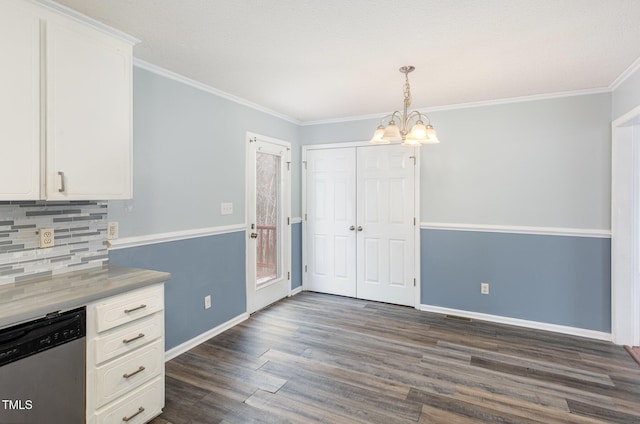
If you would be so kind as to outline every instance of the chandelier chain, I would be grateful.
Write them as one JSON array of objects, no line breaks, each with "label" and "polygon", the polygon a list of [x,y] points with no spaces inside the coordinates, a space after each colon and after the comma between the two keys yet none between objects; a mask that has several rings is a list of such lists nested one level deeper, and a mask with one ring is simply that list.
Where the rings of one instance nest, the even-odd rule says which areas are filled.
[{"label": "chandelier chain", "polygon": [[405,108],[408,108],[411,104],[411,97],[410,86],[408,76],[408,72],[405,72],[404,96]]}]

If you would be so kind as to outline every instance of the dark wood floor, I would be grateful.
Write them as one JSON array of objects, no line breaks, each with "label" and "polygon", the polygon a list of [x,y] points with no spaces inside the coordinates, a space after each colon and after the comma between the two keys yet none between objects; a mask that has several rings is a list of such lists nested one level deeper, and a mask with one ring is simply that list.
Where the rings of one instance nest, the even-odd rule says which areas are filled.
[{"label": "dark wood floor", "polygon": [[251,319],[166,363],[166,408],[153,424],[213,423],[447,423],[640,423],[640,369],[623,348],[609,343],[483,322],[466,322],[405,307],[305,292],[252,315]]}]

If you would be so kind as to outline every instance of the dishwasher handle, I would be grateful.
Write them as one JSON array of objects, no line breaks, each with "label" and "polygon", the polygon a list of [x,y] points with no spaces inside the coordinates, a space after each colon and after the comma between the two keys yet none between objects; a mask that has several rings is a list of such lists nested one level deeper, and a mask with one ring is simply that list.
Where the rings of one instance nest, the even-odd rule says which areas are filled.
[{"label": "dishwasher handle", "polygon": [[1,333],[0,336],[0,346],[1,346],[6,343],[10,343],[14,341],[18,340],[30,332],[26,330],[17,330],[15,331],[9,331],[5,333]]}]

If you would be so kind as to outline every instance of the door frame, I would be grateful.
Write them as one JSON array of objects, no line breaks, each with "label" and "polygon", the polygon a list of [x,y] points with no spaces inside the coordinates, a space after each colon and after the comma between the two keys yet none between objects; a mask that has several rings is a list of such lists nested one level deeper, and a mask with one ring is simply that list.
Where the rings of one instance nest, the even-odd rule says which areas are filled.
[{"label": "door frame", "polygon": [[639,180],[640,176],[640,105],[612,122],[611,227],[612,234],[611,249],[611,329],[613,343],[640,346],[640,283],[639,279],[640,261],[640,188]]},{"label": "door frame", "polygon": [[[307,244],[307,179],[307,152],[310,150],[317,150],[353,147],[360,147],[375,148],[379,146],[371,144],[369,141],[359,141],[355,142],[345,142],[331,143],[307,145],[302,147],[301,191],[302,203],[302,290],[308,290],[308,281],[306,269],[307,253],[308,253]],[[420,157],[421,151],[420,147],[413,148],[416,161],[414,176],[414,215],[416,219],[414,227],[414,278],[416,279],[414,308],[420,310],[421,302],[421,281],[420,224],[420,174],[421,164]]]},{"label": "door frame", "polygon": [[251,198],[250,179],[253,172],[250,168],[256,164],[250,164],[250,153],[251,149],[249,147],[251,142],[259,141],[268,143],[286,148],[289,155],[288,162],[288,171],[286,175],[282,175],[282,179],[287,181],[288,191],[283,192],[281,221],[283,230],[282,235],[282,276],[288,281],[287,286],[287,292],[286,296],[291,296],[291,244],[291,199],[292,195],[291,190],[291,143],[278,139],[247,131],[245,139],[245,209],[244,213],[245,231],[245,288],[246,292],[245,299],[245,310],[250,314],[250,290],[253,290],[255,285],[255,268],[254,264],[250,264],[250,260],[253,256],[250,250],[253,244],[249,242],[251,231],[249,217],[249,209],[253,202]]}]

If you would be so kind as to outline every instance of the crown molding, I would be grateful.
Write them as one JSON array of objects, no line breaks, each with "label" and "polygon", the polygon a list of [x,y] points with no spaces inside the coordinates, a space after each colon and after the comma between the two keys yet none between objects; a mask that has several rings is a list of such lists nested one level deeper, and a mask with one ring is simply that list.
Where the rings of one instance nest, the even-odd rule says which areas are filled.
[{"label": "crown molding", "polygon": [[50,0],[31,0],[32,3],[46,8],[52,11],[57,12],[73,19],[79,22],[87,24],[96,29],[107,34],[118,38],[132,45],[138,44],[141,40],[124,32],[103,23],[79,12],[75,10]]},{"label": "crown molding", "polygon": [[[479,107],[483,107],[524,102],[545,100],[577,96],[610,93],[611,89],[607,87],[588,89],[533,95],[507,98],[465,103],[446,105],[415,109],[425,114],[427,113]],[[300,122],[300,126],[307,126],[325,124],[330,124],[354,121],[376,119],[378,120],[383,117],[391,114],[393,112],[382,112],[380,113],[330,119],[309,121]]]},{"label": "crown molding", "polygon": [[237,96],[231,94],[215,88],[159,66],[134,57],[133,64],[134,66],[157,74],[192,87],[217,96],[236,103],[270,115],[297,125],[301,125],[301,121],[284,114],[275,111]]},{"label": "crown molding", "polygon": [[609,87],[610,91],[614,91],[634,73],[640,69],[640,57],[638,57],[628,68],[615,79]]}]

